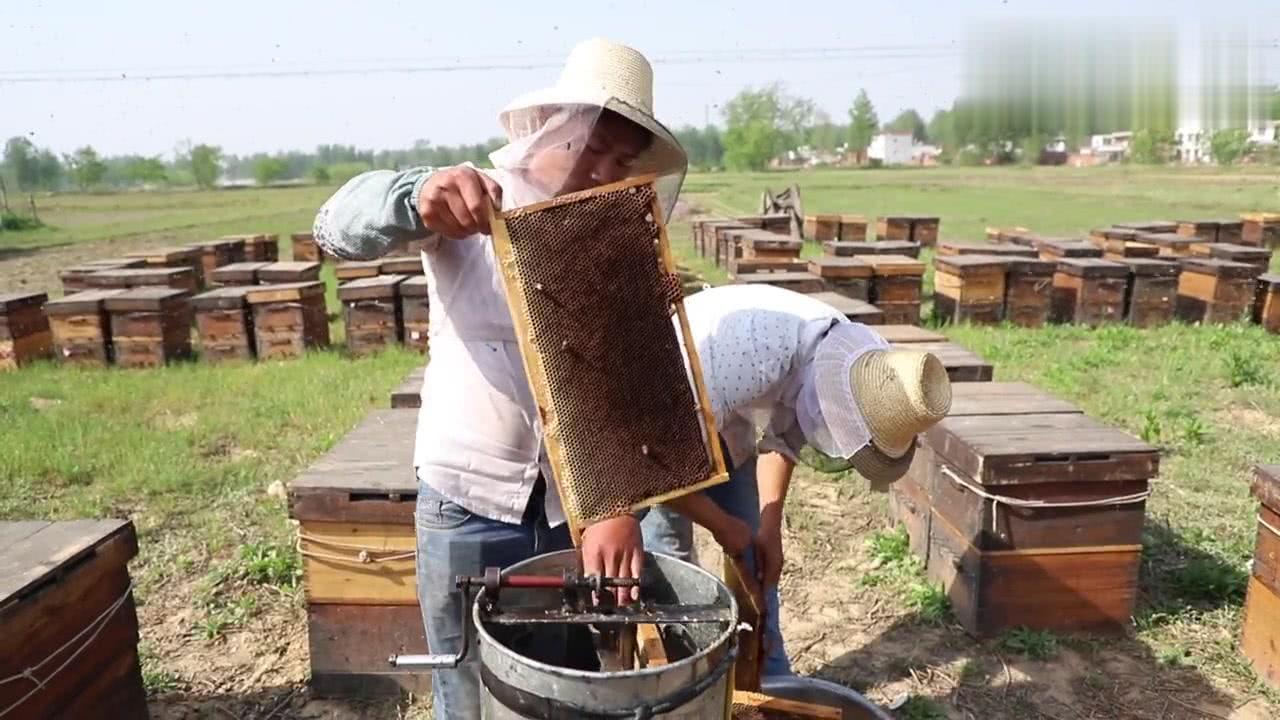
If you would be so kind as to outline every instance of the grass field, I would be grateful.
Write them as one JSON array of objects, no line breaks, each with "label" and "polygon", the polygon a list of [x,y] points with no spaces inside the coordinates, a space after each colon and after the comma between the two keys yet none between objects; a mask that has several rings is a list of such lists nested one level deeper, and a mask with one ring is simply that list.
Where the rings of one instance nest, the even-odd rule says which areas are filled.
[{"label": "grass field", "polygon": [[[880,701],[905,700],[896,713],[902,718],[1265,718],[1280,713],[1280,695],[1264,689],[1234,649],[1256,511],[1247,490],[1250,465],[1280,458],[1280,339],[1248,326],[1197,328],[1178,325],[1153,330],[947,327],[945,333],[995,363],[997,380],[1025,380],[1079,403],[1090,413],[1162,447],[1162,474],[1148,509],[1141,596],[1133,637],[1117,640],[1023,632],[977,644],[950,622],[945,598],[923,581],[886,518],[883,496],[868,494],[858,478],[801,472],[788,505],[783,625],[796,669],[844,682]],[[79,372],[43,365],[0,376],[0,518],[129,516],[140,526],[142,555],[132,568],[141,585],[144,661],[155,716],[169,718],[222,704],[237,717],[260,717],[283,701],[302,718],[321,707],[333,717],[421,715],[423,705],[359,707],[305,699],[306,645],[294,554],[281,500],[267,492],[318,456],[421,359],[403,351],[352,362],[335,349],[295,362],[213,368],[185,364],[154,372]],[[1239,211],[1280,207],[1276,177],[1253,171],[1218,172],[1126,169],[950,169],[697,175],[688,178],[684,200],[709,212],[754,212],[761,189],[800,183],[808,212],[929,213],[942,216],[942,238],[979,241],[986,225],[1023,225],[1044,233],[1067,233],[1124,220],[1233,215]],[[304,228],[330,188],[59,198],[41,201],[42,215],[52,229],[0,238],[0,291],[30,277],[30,263],[55,263],[70,248],[86,257],[114,255],[122,243],[159,244],[236,232],[293,232]],[[669,229],[678,257],[715,282],[724,277],[692,254],[685,221]]]}]

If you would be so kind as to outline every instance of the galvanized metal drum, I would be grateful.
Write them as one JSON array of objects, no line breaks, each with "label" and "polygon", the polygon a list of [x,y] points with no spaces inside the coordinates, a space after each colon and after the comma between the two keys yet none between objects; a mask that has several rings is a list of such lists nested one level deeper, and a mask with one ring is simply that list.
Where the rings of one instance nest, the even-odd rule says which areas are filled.
[{"label": "galvanized metal drum", "polygon": [[[737,606],[731,593],[719,579],[696,566],[665,555],[647,554],[641,594],[645,600],[666,608],[698,608],[703,617],[718,616],[721,621],[680,623],[676,613],[655,620],[667,637],[673,637],[688,653],[667,664],[642,669],[607,672],[581,669],[563,661],[565,646],[574,644],[569,634],[586,632],[584,625],[564,625],[553,622],[526,624],[497,623],[482,591],[473,606],[473,616],[478,633],[481,673],[482,717],[493,720],[528,718],[661,718],[673,720],[704,720],[724,717],[732,691],[732,666],[737,650]],[[560,615],[561,597],[545,590],[504,588],[501,595],[502,606],[545,609],[549,619]],[[563,551],[537,557],[505,569],[504,573],[554,576],[577,565],[577,551]]]}]

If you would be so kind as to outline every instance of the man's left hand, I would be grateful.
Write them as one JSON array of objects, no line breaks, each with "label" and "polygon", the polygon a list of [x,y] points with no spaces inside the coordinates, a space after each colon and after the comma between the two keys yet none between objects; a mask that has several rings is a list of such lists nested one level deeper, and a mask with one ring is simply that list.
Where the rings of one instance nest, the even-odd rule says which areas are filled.
[{"label": "man's left hand", "polygon": [[[583,531],[581,551],[584,574],[612,577],[640,578],[644,563],[644,552],[639,520],[630,514],[593,523]],[[639,587],[615,589],[618,604],[624,604],[639,598]]]}]

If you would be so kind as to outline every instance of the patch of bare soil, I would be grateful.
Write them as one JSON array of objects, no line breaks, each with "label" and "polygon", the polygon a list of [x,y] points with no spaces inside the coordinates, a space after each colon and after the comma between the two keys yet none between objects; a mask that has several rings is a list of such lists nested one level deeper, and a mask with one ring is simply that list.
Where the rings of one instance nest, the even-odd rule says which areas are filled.
[{"label": "patch of bare soil", "polygon": [[1243,427],[1274,437],[1280,437],[1280,417],[1271,415],[1255,407],[1246,407],[1235,405],[1225,410],[1220,411],[1218,415],[1222,424],[1229,427]]},{"label": "patch of bare soil", "polygon": [[62,295],[59,273],[63,268],[95,260],[122,256],[130,252],[174,243],[161,237],[144,235],[135,237],[113,239],[101,242],[83,243],[15,251],[11,254],[0,253],[0,292],[48,292],[51,297]]}]

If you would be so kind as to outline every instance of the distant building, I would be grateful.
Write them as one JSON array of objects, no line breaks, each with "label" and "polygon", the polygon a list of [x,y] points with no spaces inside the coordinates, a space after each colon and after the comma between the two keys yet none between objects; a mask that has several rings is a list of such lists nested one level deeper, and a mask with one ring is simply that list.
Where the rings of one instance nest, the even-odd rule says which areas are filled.
[{"label": "distant building", "polygon": [[1211,161],[1211,154],[1209,146],[1209,139],[1210,133],[1197,127],[1185,127],[1178,130],[1175,134],[1175,159],[1182,164],[1199,164]]},{"label": "distant building", "polygon": [[1265,147],[1275,146],[1280,145],[1280,120],[1268,120],[1250,131],[1250,140],[1253,144]]},{"label": "distant building", "polygon": [[874,136],[867,150],[867,156],[872,160],[877,160],[884,165],[905,165],[913,162],[913,138],[911,132],[883,132]]},{"label": "distant building", "polygon": [[1123,160],[1128,156],[1131,149],[1133,135],[1133,131],[1119,131],[1110,133],[1091,136],[1088,150],[1088,154],[1096,158],[1096,162],[1115,162]]},{"label": "distant building", "polygon": [[921,166],[935,166],[939,164],[939,157],[943,149],[932,145],[922,144],[915,144],[912,146],[911,157],[912,163]]}]

